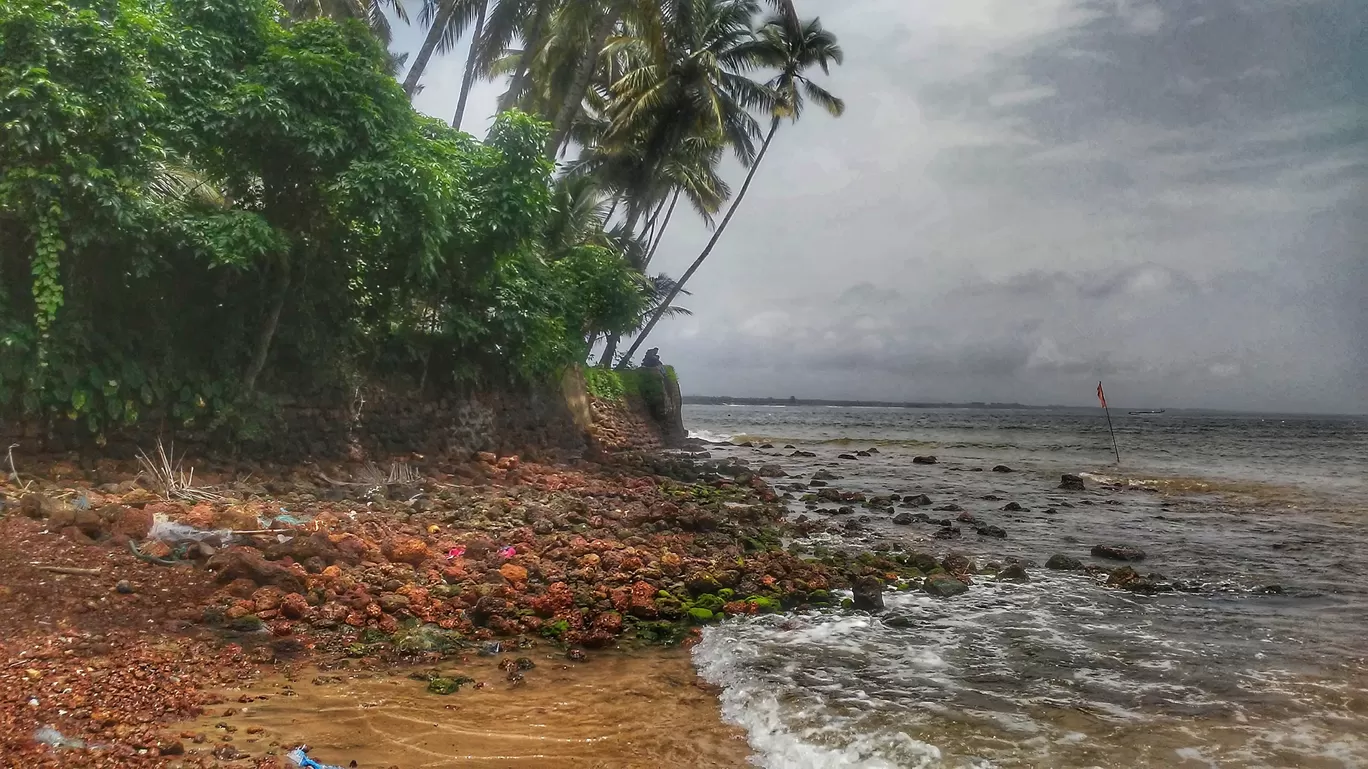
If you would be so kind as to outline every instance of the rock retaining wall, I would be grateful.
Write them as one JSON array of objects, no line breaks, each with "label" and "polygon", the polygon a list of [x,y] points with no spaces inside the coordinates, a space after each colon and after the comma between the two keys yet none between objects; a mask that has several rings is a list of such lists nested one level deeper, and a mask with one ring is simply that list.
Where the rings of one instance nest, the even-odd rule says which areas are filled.
[{"label": "rock retaining wall", "polygon": [[666,369],[644,369],[629,375],[651,384],[617,398],[602,399],[589,395],[582,370],[572,368],[557,386],[434,397],[408,388],[374,384],[361,389],[347,403],[337,403],[338,398],[281,398],[266,436],[256,440],[192,430],[176,430],[164,420],[149,419],[99,445],[77,425],[47,426],[0,417],[0,448],[19,443],[21,453],[96,450],[105,455],[130,455],[140,447],[150,453],[158,437],[175,444],[177,453],[235,453],[291,461],[314,458],[380,459],[399,455],[489,452],[538,456],[579,456],[590,450],[610,452],[659,448],[684,438],[677,385]]}]

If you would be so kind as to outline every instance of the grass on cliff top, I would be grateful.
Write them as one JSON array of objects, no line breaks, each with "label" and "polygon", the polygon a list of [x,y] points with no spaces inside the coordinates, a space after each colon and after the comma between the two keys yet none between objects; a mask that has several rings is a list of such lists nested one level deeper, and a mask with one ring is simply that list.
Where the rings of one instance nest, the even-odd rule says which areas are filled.
[{"label": "grass on cliff top", "polygon": [[[588,367],[584,373],[586,388],[591,395],[600,400],[614,402],[623,400],[627,396],[634,395],[642,397],[650,401],[663,395],[659,377],[640,369],[621,371],[597,367]],[[664,366],[663,370],[665,377],[673,383],[677,383],[675,370],[670,366]]]}]

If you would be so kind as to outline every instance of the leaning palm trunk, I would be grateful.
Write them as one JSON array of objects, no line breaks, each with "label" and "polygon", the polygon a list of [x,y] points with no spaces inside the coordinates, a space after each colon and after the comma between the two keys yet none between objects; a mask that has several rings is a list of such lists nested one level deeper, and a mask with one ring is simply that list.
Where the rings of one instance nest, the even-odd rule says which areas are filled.
[{"label": "leaning palm trunk", "polygon": [[483,0],[474,23],[470,46],[457,107],[452,124],[457,130],[461,128],[468,98],[474,83],[481,40],[489,3],[489,0]]},{"label": "leaning palm trunk", "polygon": [[516,71],[512,78],[509,89],[500,105],[500,110],[506,110],[518,105],[526,93],[530,72],[530,66],[541,46],[544,28],[552,3],[539,1],[530,31],[526,38],[523,51],[519,57]]},{"label": "leaning palm trunk", "polygon": [[681,193],[681,190],[677,188],[674,193],[673,197],[664,219],[655,235],[655,239],[648,252],[643,265],[643,270],[648,267],[661,243],[663,239],[664,233],[670,222]]},{"label": "leaning palm trunk", "polygon": [[403,87],[407,95],[412,98],[417,90],[419,82],[428,62],[441,39],[446,28],[456,8],[456,0],[446,0],[440,7],[430,27],[423,43],[414,61],[406,75]]},{"label": "leaning palm trunk", "polygon": [[617,367],[625,368],[688,281],[710,254],[742,202],[762,161],[766,155],[779,126],[779,117],[773,117],[769,131],[759,153],[752,164],[743,185],[705,248],[673,287],[649,321],[639,334]]},{"label": "leaning palm trunk", "polygon": [[616,333],[610,333],[606,339],[606,346],[597,366],[606,368],[612,366],[616,353],[617,347],[620,341],[620,335]]},{"label": "leaning palm trunk", "polygon": [[621,3],[615,3],[612,11],[599,20],[584,56],[578,65],[574,79],[568,92],[553,121],[553,129],[547,143],[547,155],[554,159],[568,138],[571,129],[582,108],[583,102],[607,39],[616,25],[620,15]]}]

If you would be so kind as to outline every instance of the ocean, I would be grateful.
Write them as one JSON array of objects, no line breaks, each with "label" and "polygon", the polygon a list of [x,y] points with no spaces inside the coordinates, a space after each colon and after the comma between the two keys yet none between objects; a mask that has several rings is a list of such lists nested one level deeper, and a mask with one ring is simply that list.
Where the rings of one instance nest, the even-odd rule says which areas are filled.
[{"label": "ocean", "polygon": [[[684,419],[693,436],[731,443],[708,447],[713,457],[777,465],[790,476],[773,482],[791,495],[789,514],[830,523],[796,544],[807,549],[884,547],[935,554],[962,553],[981,563],[1016,559],[1026,564],[1031,582],[1019,584],[976,578],[968,593],[945,600],[917,591],[887,593],[882,615],[834,611],[732,620],[708,628],[692,655],[700,675],[720,687],[723,717],[745,729],[758,766],[788,769],[843,767],[1368,767],[1368,418],[1182,413],[1113,416],[1122,462],[1117,466],[1105,419],[1097,409],[1021,410],[742,406],[687,406]],[[814,471],[839,475],[829,486],[869,494],[929,495],[935,506],[954,504],[986,525],[1001,526],[1007,538],[981,536],[967,523],[959,539],[933,540],[934,524],[894,525],[888,512],[857,506],[853,512],[800,500]],[[1147,595],[1106,587],[1102,577],[1042,568],[1056,552],[1115,568],[1088,555],[1093,544],[1140,546],[1149,555],[1138,570],[1158,573],[1188,591]],[[1058,490],[1063,473],[1080,474],[1087,491]],[[913,464],[916,455],[935,455],[937,464]]]}]

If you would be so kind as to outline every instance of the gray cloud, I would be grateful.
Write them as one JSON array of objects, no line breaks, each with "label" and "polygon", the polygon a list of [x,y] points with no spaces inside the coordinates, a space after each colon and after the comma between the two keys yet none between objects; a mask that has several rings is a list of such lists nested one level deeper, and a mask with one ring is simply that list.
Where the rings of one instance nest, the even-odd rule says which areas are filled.
[{"label": "gray cloud", "polygon": [[[1368,6],[1356,0],[950,0],[799,0],[800,12],[821,17],[842,39],[848,58],[827,83],[849,103],[846,117],[834,121],[814,111],[781,132],[740,213],[691,287],[694,317],[663,323],[653,339],[693,393],[1086,403],[1100,377],[1117,403],[1368,412],[1368,46],[1362,45]],[[687,218],[672,226],[656,262],[671,273],[681,273],[709,237],[701,223]],[[462,50],[440,61],[419,107],[443,116],[454,107]],[[476,92],[474,115],[492,115],[496,85]]]}]

